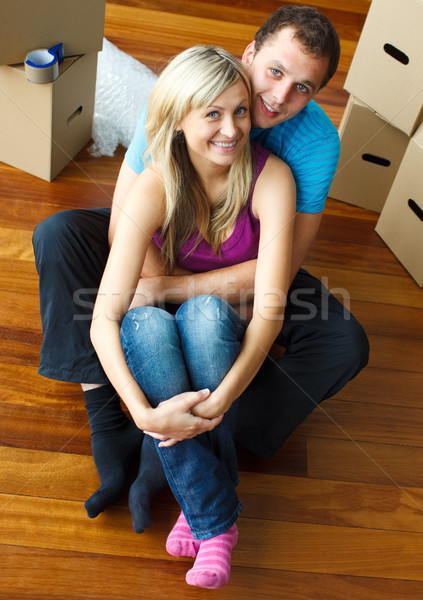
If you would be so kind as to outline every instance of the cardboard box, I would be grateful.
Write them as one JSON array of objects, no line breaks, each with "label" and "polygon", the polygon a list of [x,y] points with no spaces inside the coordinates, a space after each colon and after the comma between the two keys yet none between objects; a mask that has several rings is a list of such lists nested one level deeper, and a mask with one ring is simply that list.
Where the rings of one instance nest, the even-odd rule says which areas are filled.
[{"label": "cardboard box", "polygon": [[1,132],[0,161],[4,162],[46,180],[51,181],[91,138],[95,93],[97,53],[95,52],[76,58],[66,58],[59,68],[59,77],[52,83],[42,85],[30,83],[26,80],[24,66],[0,66],[0,128]]},{"label": "cardboard box", "polygon": [[423,155],[423,124],[411,139],[403,160],[382,212],[376,226],[376,231],[395,255],[416,281],[420,287],[423,287]]},{"label": "cardboard box", "polygon": [[385,119],[408,135],[412,135],[422,120],[423,114],[423,70],[422,47],[423,17],[423,0],[373,0],[369,10],[345,84],[345,89],[369,106]]},{"label": "cardboard box", "polygon": [[23,63],[27,54],[31,51],[41,48],[49,48],[60,42],[64,43],[64,54],[68,57],[97,52],[102,49],[104,30],[105,6],[106,0],[1,0],[0,39],[0,65],[5,65]]},{"label": "cardboard box", "polygon": [[339,129],[341,148],[340,158],[332,185],[328,195],[332,198],[377,212],[381,212],[409,142],[409,137],[398,129],[390,125],[357,98],[350,96]]}]

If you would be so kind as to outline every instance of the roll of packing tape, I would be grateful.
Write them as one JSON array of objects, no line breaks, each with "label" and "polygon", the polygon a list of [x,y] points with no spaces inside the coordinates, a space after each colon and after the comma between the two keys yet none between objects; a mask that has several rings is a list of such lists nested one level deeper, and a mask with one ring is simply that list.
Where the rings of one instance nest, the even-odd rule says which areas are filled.
[{"label": "roll of packing tape", "polygon": [[25,71],[26,77],[29,82],[40,84],[50,83],[57,79],[59,72],[59,64],[63,62],[63,44],[61,43],[47,49],[40,49],[32,51],[26,56],[25,65]]}]

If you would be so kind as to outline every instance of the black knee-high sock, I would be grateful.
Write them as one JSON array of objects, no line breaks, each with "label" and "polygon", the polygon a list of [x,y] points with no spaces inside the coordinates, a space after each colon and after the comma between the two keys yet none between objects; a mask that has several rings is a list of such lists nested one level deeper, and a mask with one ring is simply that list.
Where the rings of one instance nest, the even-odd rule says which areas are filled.
[{"label": "black knee-high sock", "polygon": [[136,533],[141,533],[151,525],[150,503],[152,499],[157,492],[167,487],[168,483],[163,469],[162,464],[156,449],[154,441],[150,436],[146,435],[143,440],[140,457],[140,464],[137,477],[130,489],[129,496],[129,506],[132,516],[133,524],[133,528]]},{"label": "black knee-high sock", "polygon": [[130,466],[134,459],[138,459],[144,434],[126,415],[120,406],[120,400],[112,385],[108,384],[103,386],[84,392],[85,404],[88,415],[91,434],[93,456],[98,473],[100,477],[101,485],[98,489],[84,504],[89,518],[94,518],[108,506],[118,500],[124,489]]}]

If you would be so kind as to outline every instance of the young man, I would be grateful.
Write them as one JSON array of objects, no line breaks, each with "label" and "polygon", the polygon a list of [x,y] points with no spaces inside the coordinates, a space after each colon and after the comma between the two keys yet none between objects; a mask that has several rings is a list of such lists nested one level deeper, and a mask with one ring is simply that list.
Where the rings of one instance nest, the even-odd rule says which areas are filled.
[{"label": "young man", "polygon": [[[284,6],[271,15],[245,50],[243,59],[251,75],[253,92],[251,136],[286,162],[292,170],[297,185],[297,212],[295,222],[290,292],[282,332],[277,341],[286,350],[281,358],[267,360],[240,400],[237,439],[243,446],[264,457],[271,457],[295,427],[303,421],[318,403],[336,393],[366,365],[368,358],[368,340],[360,325],[318,280],[300,268],[317,233],[326,198],[339,159],[339,139],[335,127],[312,99],[336,72],[340,49],[338,37],[331,23],[315,9],[303,6]],[[144,166],[142,157],[146,147],[142,117],[121,168],[114,194],[111,218],[109,209],[65,211],[52,216],[37,227],[34,234],[34,249],[40,280],[40,301],[44,335],[39,373],[49,378],[82,383],[92,433],[93,453],[103,486],[85,503],[89,516],[94,517],[119,496],[123,488],[129,461],[138,454],[143,435],[122,412],[117,394],[108,382],[90,342],[89,332],[93,303],[108,255],[108,228],[111,242],[119,211],[123,210],[126,193]],[[148,266],[140,280],[136,303],[143,304],[166,302],[179,303],[194,295],[212,292],[244,310],[243,304],[254,288],[255,261],[207,273],[191,274],[180,272],[168,274],[163,271],[160,260],[152,250]],[[207,419],[196,419],[197,435],[211,428]],[[188,412],[199,399],[194,395],[184,408]]]}]

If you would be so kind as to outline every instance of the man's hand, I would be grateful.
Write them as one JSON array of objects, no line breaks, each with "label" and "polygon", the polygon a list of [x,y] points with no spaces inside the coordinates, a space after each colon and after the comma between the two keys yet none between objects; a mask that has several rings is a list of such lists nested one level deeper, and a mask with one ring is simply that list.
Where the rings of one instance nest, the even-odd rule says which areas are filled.
[{"label": "man's hand", "polygon": [[142,306],[155,306],[164,304],[167,301],[176,304],[182,304],[186,299],[186,292],[181,285],[181,281],[175,277],[180,276],[191,275],[190,271],[177,266],[170,272],[165,268],[162,256],[160,250],[152,240],[149,246],[139,282],[132,302],[130,308]]},{"label": "man's hand", "polygon": [[176,304],[182,304],[186,299],[186,293],[183,287],[177,284],[180,280],[178,276],[169,275],[171,276],[161,276],[141,278],[138,283],[137,288],[130,306],[130,309],[141,306],[164,306],[165,302]]},{"label": "man's hand", "polygon": [[145,306],[155,306],[159,303],[162,289],[161,281],[163,277],[157,276],[159,277],[151,277],[141,278],[138,283],[137,288],[130,306],[129,310],[136,307]]}]

